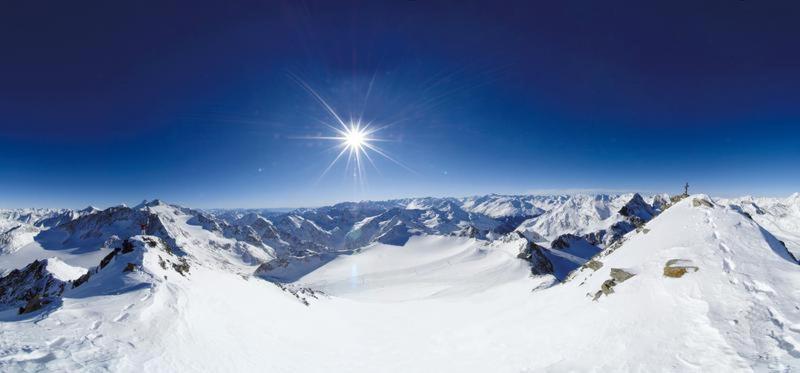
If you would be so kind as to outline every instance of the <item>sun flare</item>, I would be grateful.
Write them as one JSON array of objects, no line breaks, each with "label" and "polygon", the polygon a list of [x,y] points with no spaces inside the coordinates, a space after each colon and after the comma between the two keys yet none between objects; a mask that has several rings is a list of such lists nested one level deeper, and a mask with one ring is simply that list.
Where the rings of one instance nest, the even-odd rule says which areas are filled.
[{"label": "sun flare", "polygon": [[348,148],[356,150],[360,150],[366,143],[369,140],[366,135],[365,131],[351,124],[347,131],[345,132],[344,137],[344,143]]},{"label": "sun flare", "polygon": [[370,154],[375,154],[413,173],[414,171],[407,166],[392,157],[375,143],[390,141],[386,139],[375,137],[376,133],[392,125],[390,124],[377,125],[371,121],[364,121],[360,115],[355,119],[351,116],[349,121],[344,119],[326,100],[304,81],[295,75],[289,75],[323,107],[333,121],[320,120],[320,122],[333,131],[333,136],[310,136],[301,138],[319,140],[331,140],[339,142],[333,149],[339,148],[338,153],[319,177],[320,181],[341,158],[346,160],[345,170],[363,187],[365,182],[366,174],[365,166],[367,162],[379,173],[374,157]]}]

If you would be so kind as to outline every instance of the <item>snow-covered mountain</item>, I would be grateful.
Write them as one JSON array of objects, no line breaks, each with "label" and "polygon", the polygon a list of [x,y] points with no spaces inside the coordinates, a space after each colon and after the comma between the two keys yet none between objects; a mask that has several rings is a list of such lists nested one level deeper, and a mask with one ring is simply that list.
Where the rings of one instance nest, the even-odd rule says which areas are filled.
[{"label": "snow-covered mountain", "polygon": [[135,371],[339,371],[452,371],[627,371],[792,371],[800,368],[800,310],[796,307],[800,270],[792,253],[800,242],[800,196],[781,199],[745,198],[716,201],[706,196],[627,195],[487,196],[464,198],[423,198],[353,203],[284,212],[253,210],[194,210],[156,200],[99,210],[4,210],[0,217],[15,230],[13,249],[3,249],[0,262],[0,371]]},{"label": "snow-covered mountain", "polygon": [[637,226],[651,219],[656,213],[652,207],[638,194],[626,194],[624,195],[578,195],[572,196],[540,215],[523,222],[517,229],[533,240],[551,242],[564,234],[570,234],[578,236],[591,236],[594,244],[606,245],[616,241],[620,237]]},{"label": "snow-covered mountain", "polygon": [[800,258],[800,193],[795,193],[787,198],[756,198],[751,196],[733,199],[720,200],[721,203],[729,204],[735,207],[739,208],[760,225],[780,239],[790,250],[796,258]]},{"label": "snow-covered mountain", "polygon": [[89,207],[82,210],[52,209],[0,209],[0,253],[6,253],[15,251],[25,244],[31,241],[35,235],[44,230],[73,220],[81,216],[89,215],[99,210]]}]

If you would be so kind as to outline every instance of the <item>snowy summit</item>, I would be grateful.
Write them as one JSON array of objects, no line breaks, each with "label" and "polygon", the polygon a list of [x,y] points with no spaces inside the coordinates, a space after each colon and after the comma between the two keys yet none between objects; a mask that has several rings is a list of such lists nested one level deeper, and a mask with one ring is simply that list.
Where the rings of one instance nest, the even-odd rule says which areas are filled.
[{"label": "snowy summit", "polygon": [[158,201],[100,210],[5,211],[4,224],[24,227],[5,232],[0,283],[2,371],[52,370],[171,371],[312,371],[321,370],[374,371],[460,370],[475,371],[646,371],[655,366],[670,371],[788,371],[800,368],[800,311],[795,304],[800,277],[797,254],[800,201],[795,196],[784,199],[713,199],[705,195],[675,196],[661,204],[660,196],[623,195],[491,196],[469,198],[431,198],[351,203],[263,216],[254,211],[228,210],[200,211]]},{"label": "snowy summit", "polygon": [[7,1],[0,17],[0,372],[192,372],[403,372],[560,372],[761,372],[800,373],[800,1],[446,1],[98,1],[43,1]]}]

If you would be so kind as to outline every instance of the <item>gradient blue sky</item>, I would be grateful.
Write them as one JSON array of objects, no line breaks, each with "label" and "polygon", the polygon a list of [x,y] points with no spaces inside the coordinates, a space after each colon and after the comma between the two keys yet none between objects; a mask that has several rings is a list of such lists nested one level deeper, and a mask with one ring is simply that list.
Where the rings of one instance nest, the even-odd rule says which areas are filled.
[{"label": "gradient blue sky", "polygon": [[[458,196],[488,193],[532,193],[568,189],[632,190],[677,192],[686,180],[698,191],[714,195],[787,195],[800,189],[800,3],[794,1],[618,1],[433,2],[429,1],[343,2],[291,0],[214,4],[210,2],[19,2],[4,5],[0,18],[0,207],[61,207],[104,206],[156,198],[197,207],[264,207],[313,206],[340,201],[415,196]],[[368,169],[366,186],[358,187],[340,164],[319,180],[319,176],[336,154],[331,142],[298,138],[332,133],[319,121],[331,121],[318,103],[291,78],[293,74],[309,84],[345,116],[362,114],[365,120],[392,125],[376,135],[391,141],[379,144],[414,172],[382,159]]]}]

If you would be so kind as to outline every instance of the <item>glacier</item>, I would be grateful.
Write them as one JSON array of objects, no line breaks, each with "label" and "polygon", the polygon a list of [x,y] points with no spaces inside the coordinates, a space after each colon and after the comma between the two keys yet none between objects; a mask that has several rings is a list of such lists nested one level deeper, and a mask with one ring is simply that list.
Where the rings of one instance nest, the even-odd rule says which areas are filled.
[{"label": "glacier", "polygon": [[800,369],[800,275],[797,259],[800,228],[800,197],[779,198],[642,195],[632,193],[616,195],[512,196],[492,195],[462,198],[415,198],[341,203],[333,206],[279,212],[255,209],[198,210],[154,200],[132,206],[77,210],[35,209],[0,210],[0,371],[12,371],[587,371],[792,371]]}]

